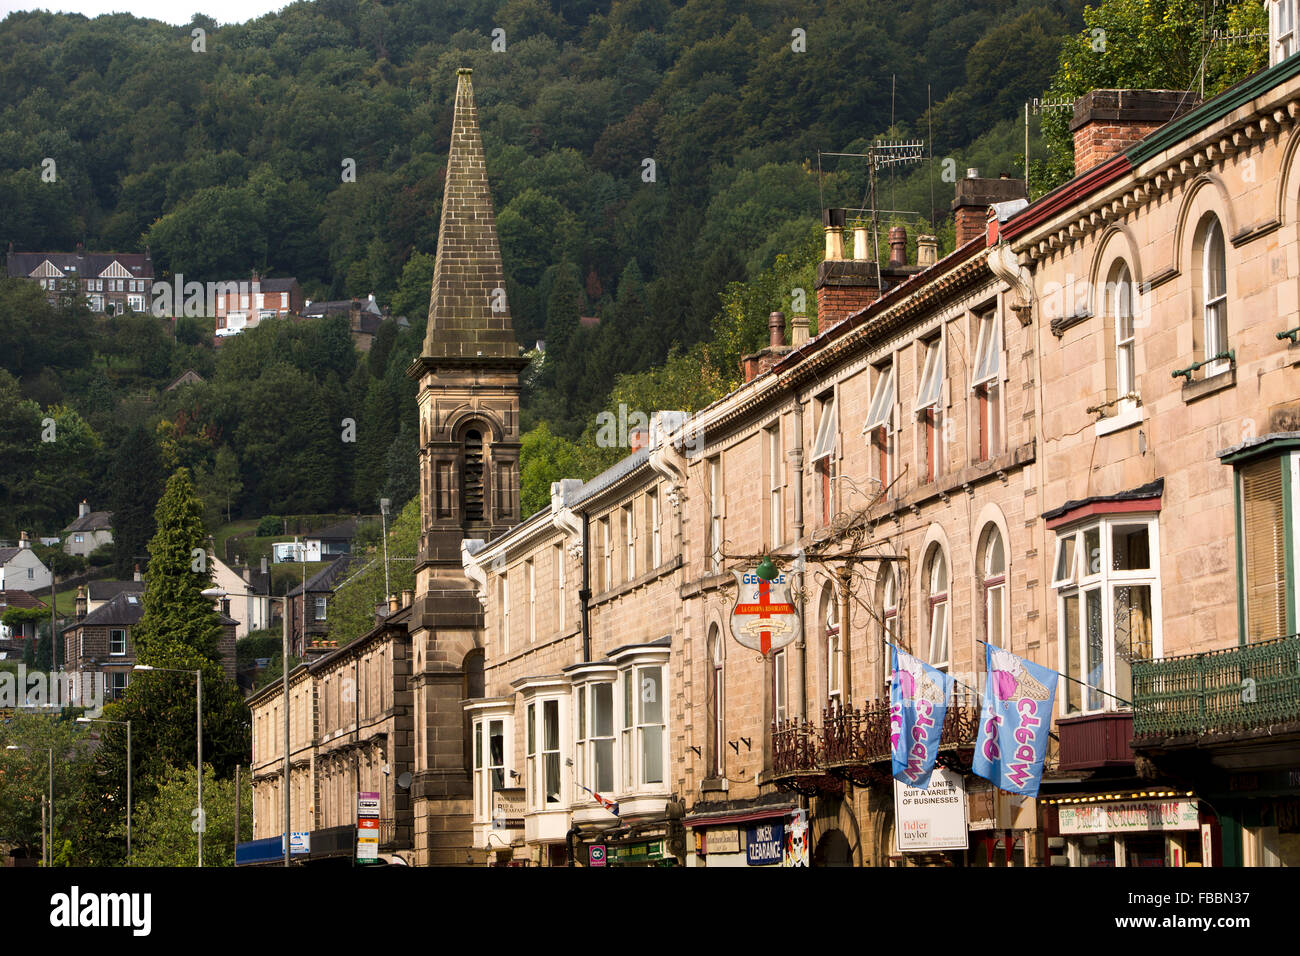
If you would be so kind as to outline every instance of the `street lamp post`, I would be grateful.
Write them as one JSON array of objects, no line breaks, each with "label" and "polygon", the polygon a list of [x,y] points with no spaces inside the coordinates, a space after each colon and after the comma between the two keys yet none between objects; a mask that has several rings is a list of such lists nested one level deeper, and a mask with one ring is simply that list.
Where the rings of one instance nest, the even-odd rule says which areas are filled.
[{"label": "street lamp post", "polygon": [[[42,861],[44,866],[48,867],[52,866],[54,813],[53,808],[53,747],[49,747],[48,751],[49,757],[49,775],[47,804],[48,808],[48,840],[47,836],[47,828],[44,820],[42,828]],[[8,751],[41,749],[23,745],[11,745],[5,746]]]},{"label": "street lamp post", "polygon": [[168,672],[192,674],[196,677],[197,765],[197,787],[198,817],[197,840],[198,859],[197,866],[201,868],[203,864],[203,834],[206,824],[202,802],[202,782],[203,774],[202,767],[203,747],[202,724],[202,669],[193,670],[161,667],[139,664],[134,667],[135,672]]},{"label": "street lamp post", "polygon": [[105,723],[125,726],[127,734],[127,831],[126,835],[127,865],[130,866],[132,855],[132,782],[133,770],[131,720],[119,721],[99,718],[77,717],[77,723]]}]

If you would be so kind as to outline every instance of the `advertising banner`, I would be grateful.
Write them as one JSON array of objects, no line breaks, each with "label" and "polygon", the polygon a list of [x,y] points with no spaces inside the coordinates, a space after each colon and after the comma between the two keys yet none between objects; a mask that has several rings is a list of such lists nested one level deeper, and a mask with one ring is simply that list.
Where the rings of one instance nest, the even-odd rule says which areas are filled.
[{"label": "advertising banner", "polygon": [[1035,664],[990,644],[986,646],[986,686],[972,771],[1007,792],[1036,797],[1041,782],[1043,763],[1046,755],[1053,703],[1058,676],[1055,671]]},{"label": "advertising banner", "polygon": [[967,802],[963,776],[943,769],[937,769],[933,772],[928,790],[909,787],[895,779],[896,841],[899,852],[915,852],[964,849],[968,848]]},{"label": "advertising banner", "polygon": [[947,706],[954,679],[917,658],[893,647],[893,678],[890,689],[890,732],[893,776],[903,784],[924,790],[929,787],[929,780],[937,758]]}]

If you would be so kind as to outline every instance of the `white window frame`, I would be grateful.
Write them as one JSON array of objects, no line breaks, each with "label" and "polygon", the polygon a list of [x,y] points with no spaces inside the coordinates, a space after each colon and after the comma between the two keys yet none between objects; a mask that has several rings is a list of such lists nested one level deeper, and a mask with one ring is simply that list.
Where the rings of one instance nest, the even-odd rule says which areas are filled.
[{"label": "white window frame", "polygon": [[536,580],[534,560],[530,558],[525,561],[526,579],[528,590],[528,640],[530,644],[536,641]]},{"label": "white window frame", "polygon": [[819,416],[815,440],[809,461],[814,473],[822,476],[817,482],[820,499],[822,524],[829,524],[834,514],[835,468],[835,452],[838,434],[837,419],[837,395],[832,390],[816,400],[819,405]]},{"label": "white window frame", "polygon": [[508,575],[508,571],[502,571],[498,577],[498,590],[500,613],[499,636],[503,655],[509,653],[510,647],[510,599]]},{"label": "white window frame", "polygon": [[710,511],[709,532],[709,563],[711,571],[716,573],[722,570],[722,552],[723,530],[722,498],[723,492],[721,455],[708,459],[707,465],[709,478],[709,507]]},{"label": "white window frame", "polygon": [[631,582],[636,576],[636,529],[634,504],[630,502],[622,507],[624,542],[625,568],[625,582]]},{"label": "white window frame", "polygon": [[1297,37],[1296,28],[1297,12],[1295,8],[1295,0],[1273,0],[1269,4],[1270,67],[1295,54],[1297,48]]},{"label": "white window frame", "polygon": [[327,596],[323,595],[317,595],[314,600],[314,621],[326,621],[328,611]]},{"label": "white window frame", "polygon": [[[923,481],[934,481],[942,474],[943,388],[945,377],[944,339],[941,331],[930,340],[917,342],[925,351],[919,379],[914,411],[920,431],[918,447],[921,457],[921,473]],[[933,411],[933,425],[927,421],[927,413]],[[928,433],[932,426],[934,434]]]},{"label": "white window frame", "polygon": [[829,585],[823,590],[824,617],[824,634],[826,669],[826,690],[825,697],[830,710],[842,710],[845,704],[843,690],[843,647],[838,594],[834,586]]},{"label": "white window frame", "polygon": [[782,648],[772,652],[772,686],[773,702],[772,721],[778,726],[784,723],[788,718],[788,676],[786,670],[786,651]]},{"label": "white window frame", "polygon": [[781,437],[780,419],[764,431],[767,448],[769,479],[768,486],[769,502],[770,546],[775,548],[784,543],[784,458]]},{"label": "white window frame", "polygon": [[[1114,592],[1118,586],[1148,586],[1151,594],[1151,660],[1162,655],[1160,572],[1159,561],[1160,549],[1158,512],[1123,512],[1109,514],[1057,530],[1053,569],[1053,587],[1056,592],[1059,671],[1080,681],[1090,677],[1088,657],[1088,594],[1097,593],[1099,603],[1099,618],[1102,624],[1102,657],[1099,663],[1101,693],[1079,686],[1079,710],[1070,710],[1070,687],[1061,694],[1058,706],[1061,718],[1128,709],[1109,695],[1125,696],[1116,690],[1115,603]],[[1146,526],[1150,569],[1113,570],[1113,529],[1118,526],[1142,525]],[[1077,672],[1071,671],[1066,625],[1067,601],[1074,598],[1077,605]],[[1095,554],[1088,555],[1090,531],[1098,535]],[[1064,563],[1061,556],[1067,553],[1071,556]]]},{"label": "white window frame", "polygon": [[[564,745],[566,738],[566,720],[565,695],[549,693],[530,696],[525,705],[525,749],[527,806],[531,812],[546,812],[564,809],[565,778]],[[555,723],[555,747],[548,747],[546,730],[549,705],[554,705]],[[554,770],[553,791],[547,786],[548,776]]]},{"label": "white window frame", "polygon": [[1112,269],[1112,278],[1107,284],[1107,293],[1109,301],[1109,317],[1112,323],[1115,353],[1115,414],[1131,414],[1138,398],[1135,343],[1134,293],[1131,269],[1125,261],[1119,260]]},{"label": "white window frame", "polygon": [[889,485],[894,476],[895,429],[894,424],[894,415],[897,402],[895,364],[892,358],[876,371],[876,384],[862,432],[872,445],[872,465],[876,465],[876,454],[874,447],[878,432],[883,432],[882,441],[885,453],[885,466],[881,473],[875,476],[883,488]]},{"label": "white window frame", "polygon": [[567,571],[565,561],[566,557],[564,543],[554,545],[553,558],[555,570],[556,590],[556,616],[559,632],[563,633],[566,628],[566,577]]},{"label": "white window frame", "polygon": [[658,490],[654,489],[648,493],[649,520],[650,526],[650,554],[649,561],[651,569],[659,567],[662,562],[661,533],[660,526],[661,522],[660,501]]},{"label": "white window frame", "polygon": [[[998,525],[991,523],[986,526],[982,536],[983,542],[980,589],[985,631],[985,639],[991,643],[1001,646],[1006,634],[1007,610],[1008,554],[1005,539]],[[1002,570],[997,572],[992,566],[994,540],[1000,543],[1002,554]],[[1000,597],[995,611],[992,598],[995,593]]]},{"label": "white window frame", "polygon": [[[127,632],[125,628],[113,628],[109,630],[109,656],[125,656],[127,651]],[[116,644],[115,635],[120,635],[120,650],[115,649]]]},{"label": "white window frame", "polygon": [[[934,544],[927,559],[926,570],[925,632],[928,636],[928,649],[929,663],[938,670],[947,671],[951,665],[952,647],[952,573],[946,552],[941,545]],[[942,607],[942,632],[936,627],[936,607]],[[939,590],[938,573],[941,566],[943,571],[943,587]]]},{"label": "white window frame", "polygon": [[[575,770],[574,803],[579,804],[595,804],[594,797],[581,787],[586,787],[605,798],[614,793],[618,784],[619,758],[617,717],[619,701],[616,670],[603,668],[575,685]],[[602,733],[597,717],[596,697],[598,689],[608,692],[609,704],[609,719],[606,732]],[[599,744],[607,744],[608,764],[608,775],[606,783],[601,781]]]},{"label": "white window frame", "polygon": [[613,587],[614,578],[613,571],[613,554],[611,526],[611,519],[608,515],[600,521],[603,553],[602,570],[603,574],[602,583],[602,590],[608,590]]},{"label": "white window frame", "polygon": [[[1202,260],[1202,279],[1203,317],[1205,376],[1209,377],[1225,371],[1231,366],[1227,358],[1211,361],[1213,356],[1227,352],[1229,348],[1227,305],[1227,290],[1228,274],[1226,262],[1226,242],[1222,225],[1217,216],[1210,216],[1207,221],[1203,238]],[[1212,254],[1216,244],[1222,252],[1222,277],[1223,287],[1218,295],[1212,294],[1216,262],[1212,263]]]},{"label": "white window frame", "polygon": [[[513,715],[504,710],[473,715],[473,783],[475,799],[474,818],[476,823],[482,824],[492,822],[492,794],[497,789],[508,789],[512,769]],[[491,750],[492,727],[498,723],[501,727],[502,750],[499,764],[495,762]]]},{"label": "white window frame", "polygon": [[716,778],[725,777],[725,749],[726,745],[725,726],[725,648],[721,630],[714,625],[711,629],[708,649],[708,697],[713,710],[709,717],[709,729],[712,745],[710,757],[709,776]]}]

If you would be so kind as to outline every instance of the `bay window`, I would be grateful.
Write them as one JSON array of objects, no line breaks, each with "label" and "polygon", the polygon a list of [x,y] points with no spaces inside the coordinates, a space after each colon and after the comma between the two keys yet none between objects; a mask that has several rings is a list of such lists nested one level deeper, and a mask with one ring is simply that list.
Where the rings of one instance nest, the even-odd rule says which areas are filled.
[{"label": "bay window", "polygon": [[608,798],[614,791],[616,779],[615,750],[615,685],[618,670],[606,664],[583,664],[569,671],[575,690],[575,775],[574,804],[595,803],[589,790]]},{"label": "bay window", "polygon": [[[652,644],[632,646],[611,654],[610,659],[618,669],[620,688],[619,760],[621,765],[618,775],[622,793],[628,795],[630,803],[620,799],[625,814],[635,814],[638,795],[666,790],[668,773],[667,730],[667,665],[669,650],[666,640]],[[613,685],[607,683],[611,696],[600,698],[601,707],[607,699],[613,705]],[[608,731],[611,751],[613,723],[604,725]]]},{"label": "bay window", "polygon": [[528,700],[525,710],[525,742],[528,806],[533,811],[561,809],[561,702],[557,696]]},{"label": "bay window", "polygon": [[1083,714],[1115,709],[1118,697],[1126,701],[1132,698],[1131,662],[1159,656],[1159,625],[1158,525],[1155,517],[1121,513],[1066,530],[1058,530],[1053,586],[1058,594],[1058,626],[1061,672],[1083,684],[1067,681],[1062,701],[1062,715]]}]

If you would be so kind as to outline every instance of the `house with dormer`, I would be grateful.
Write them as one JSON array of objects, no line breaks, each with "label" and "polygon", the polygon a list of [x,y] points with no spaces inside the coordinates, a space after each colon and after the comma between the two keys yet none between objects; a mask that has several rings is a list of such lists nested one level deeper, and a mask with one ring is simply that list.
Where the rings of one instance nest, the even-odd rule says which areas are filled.
[{"label": "house with dormer", "polygon": [[52,306],[83,300],[92,312],[115,315],[128,311],[143,313],[149,310],[155,269],[148,249],[143,253],[88,253],[79,245],[75,252],[14,252],[11,242],[7,257],[7,276],[14,278],[24,278],[38,283]]}]

